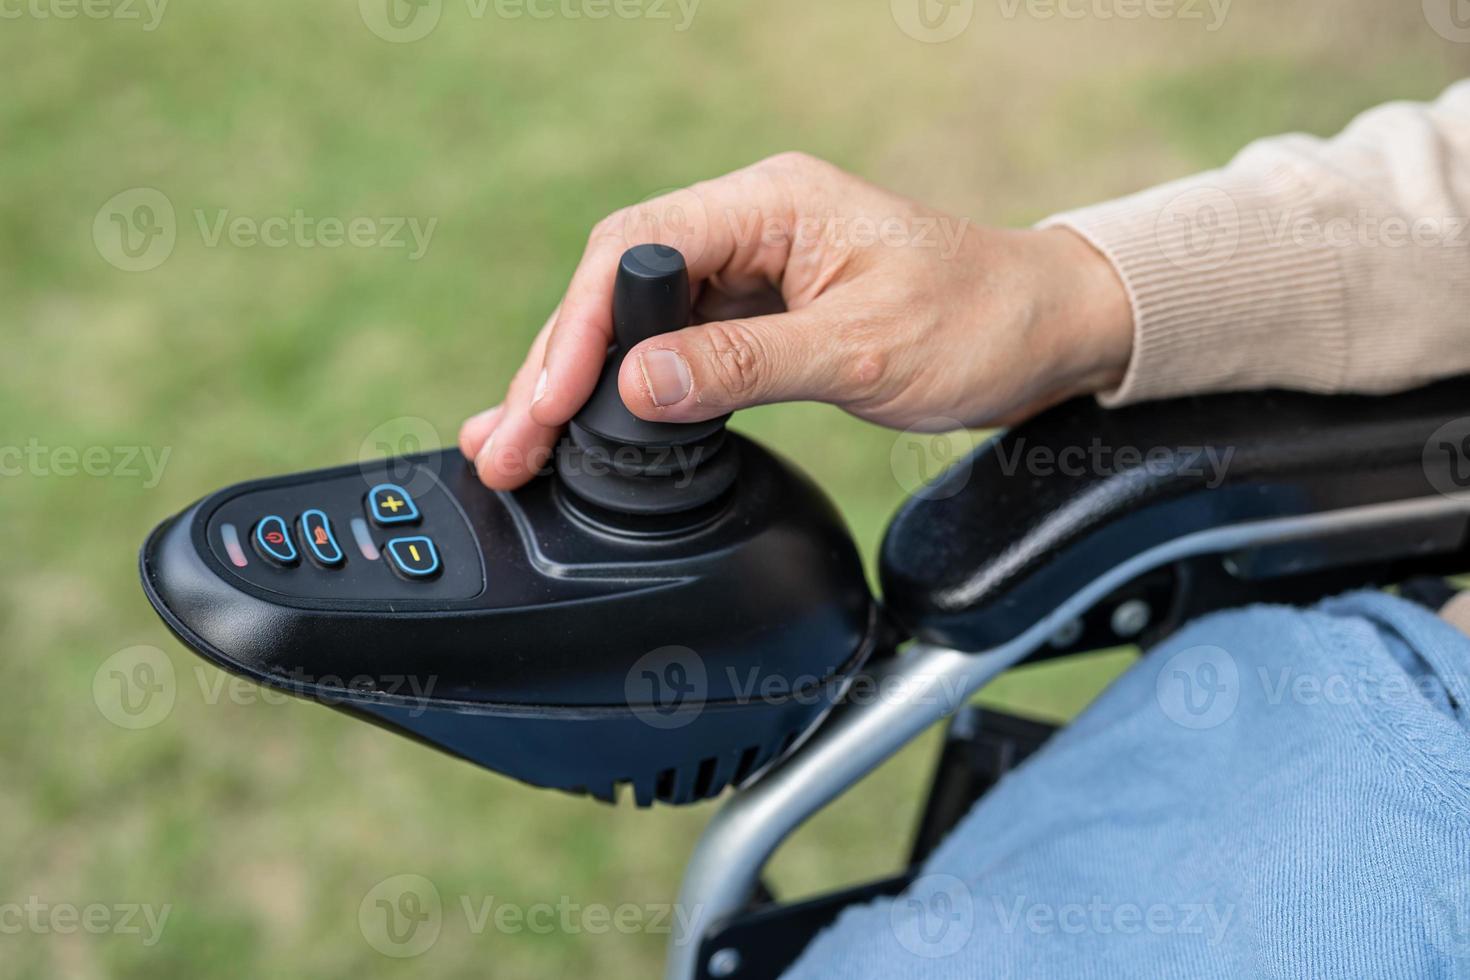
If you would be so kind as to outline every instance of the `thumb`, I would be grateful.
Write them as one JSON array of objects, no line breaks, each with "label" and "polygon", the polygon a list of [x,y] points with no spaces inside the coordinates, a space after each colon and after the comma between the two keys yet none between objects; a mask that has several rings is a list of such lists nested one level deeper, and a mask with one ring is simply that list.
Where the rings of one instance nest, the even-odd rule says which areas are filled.
[{"label": "thumb", "polygon": [[628,408],[639,417],[653,421],[688,422],[712,418],[743,407],[781,401],[847,399],[840,389],[841,364],[849,355],[832,347],[835,331],[827,329],[823,318],[809,307],[799,311],[759,317],[712,322],[653,337],[634,347],[625,359],[619,375],[620,394]]}]

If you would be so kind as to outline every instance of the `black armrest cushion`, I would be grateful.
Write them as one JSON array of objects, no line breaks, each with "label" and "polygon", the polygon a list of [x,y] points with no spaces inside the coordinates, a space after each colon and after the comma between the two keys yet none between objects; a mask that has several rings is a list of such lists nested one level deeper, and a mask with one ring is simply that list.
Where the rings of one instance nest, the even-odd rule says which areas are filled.
[{"label": "black armrest cushion", "polygon": [[880,576],[888,611],[910,635],[964,649],[986,649],[1019,635],[1064,599],[1131,555],[1188,533],[1230,523],[1320,512],[1470,489],[1470,378],[1458,378],[1406,393],[1379,397],[1263,392],[1197,397],[1105,410],[1089,397],[1068,402],[991,439],[905,503],[890,523],[881,551]]}]

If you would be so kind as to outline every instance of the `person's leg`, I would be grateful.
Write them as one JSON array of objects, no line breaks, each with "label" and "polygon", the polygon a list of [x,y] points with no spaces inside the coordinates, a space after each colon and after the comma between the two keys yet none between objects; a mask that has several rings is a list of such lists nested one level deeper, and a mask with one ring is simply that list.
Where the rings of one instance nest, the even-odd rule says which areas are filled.
[{"label": "person's leg", "polygon": [[1470,639],[1422,608],[1384,595],[1363,593],[1331,601],[1311,611],[1259,607],[1217,615],[1194,624],[1142,659],[1040,753],[993,789],[934,854],[915,884],[897,899],[850,909],[806,951],[787,979],[1149,976],[1422,977],[1470,969]]}]

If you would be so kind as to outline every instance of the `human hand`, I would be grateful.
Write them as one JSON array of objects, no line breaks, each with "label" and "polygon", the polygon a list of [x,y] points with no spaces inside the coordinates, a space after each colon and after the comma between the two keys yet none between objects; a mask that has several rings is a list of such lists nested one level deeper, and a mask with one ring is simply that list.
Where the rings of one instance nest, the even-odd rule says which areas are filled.
[{"label": "human hand", "polygon": [[620,395],[633,414],[652,421],[699,421],[750,405],[796,400],[826,401],[870,421],[898,428],[1009,425],[1073,395],[1104,390],[1121,382],[1131,352],[1132,318],[1128,297],[1109,261],[1069,229],[1011,230],[984,227],[924,207],[805,155],[792,152],[620,211],[597,223],[560,306],[541,329],[502,403],[465,421],[459,446],[489,488],[514,489],[546,467],[562,426],[581,408],[596,384],[612,333],[612,289],[620,255],[631,245],[658,241],[684,251],[694,294],[694,326],[646,340],[628,353],[619,376]]}]

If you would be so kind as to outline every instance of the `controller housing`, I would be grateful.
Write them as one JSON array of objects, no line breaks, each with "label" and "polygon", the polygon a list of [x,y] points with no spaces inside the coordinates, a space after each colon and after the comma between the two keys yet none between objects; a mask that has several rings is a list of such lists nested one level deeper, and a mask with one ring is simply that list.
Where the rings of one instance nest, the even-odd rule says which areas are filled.
[{"label": "controller housing", "polygon": [[801,739],[827,712],[876,643],[876,611],[856,549],[838,514],[817,488],[780,458],[731,432],[721,452],[737,456],[740,478],[720,499],[670,520],[591,513],[556,476],[543,476],[511,494],[487,491],[458,452],[449,450],[238,484],[212,494],[155,528],[141,551],[144,591],[168,626],[191,649],[226,670],[353,713],[529,783],[614,799],[626,783],[639,804],[695,802],[751,778]]}]

